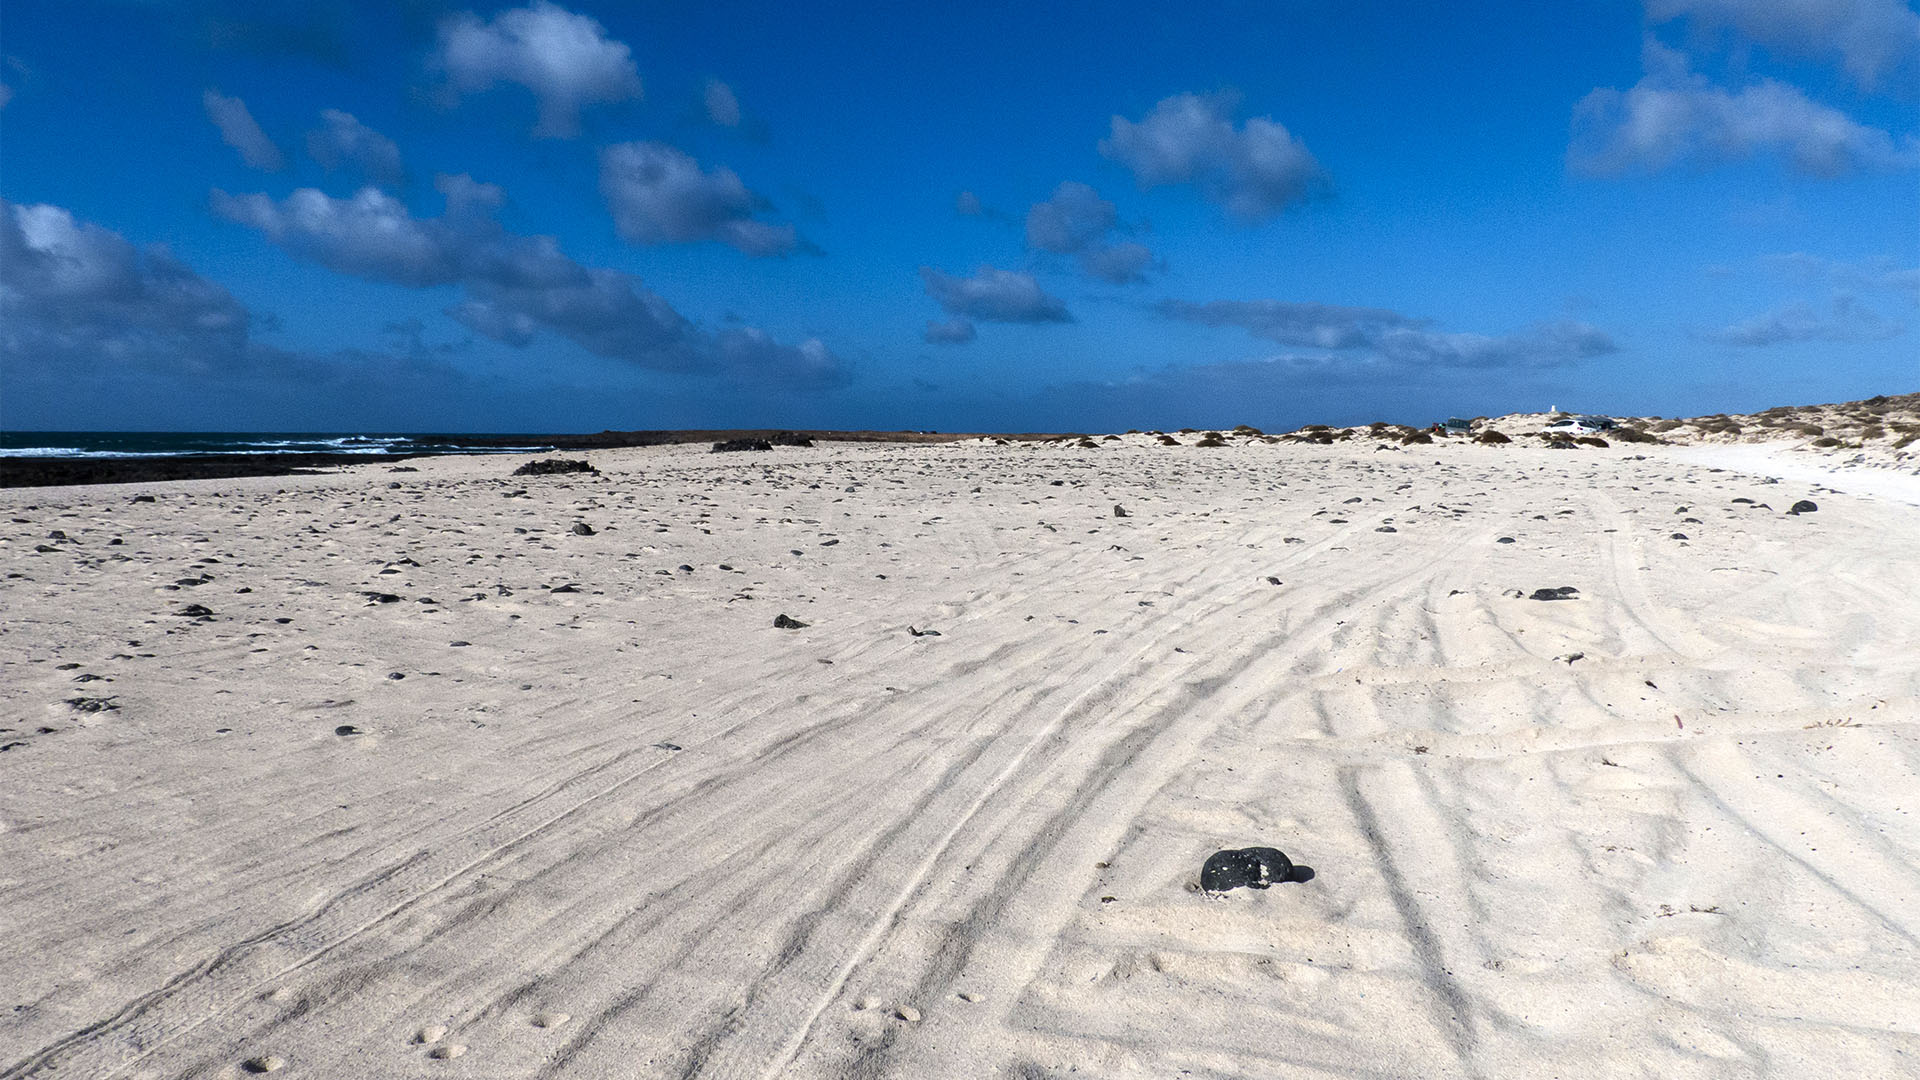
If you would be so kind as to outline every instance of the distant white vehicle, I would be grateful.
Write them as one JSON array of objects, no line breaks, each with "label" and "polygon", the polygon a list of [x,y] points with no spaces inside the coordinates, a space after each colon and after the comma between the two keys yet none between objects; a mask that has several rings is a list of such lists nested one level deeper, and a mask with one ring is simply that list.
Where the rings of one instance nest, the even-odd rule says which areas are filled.
[{"label": "distant white vehicle", "polygon": [[1544,430],[1549,433],[1580,434],[1594,434],[1612,429],[1617,425],[1610,419],[1605,417],[1582,415],[1569,415],[1554,420],[1548,423]]}]

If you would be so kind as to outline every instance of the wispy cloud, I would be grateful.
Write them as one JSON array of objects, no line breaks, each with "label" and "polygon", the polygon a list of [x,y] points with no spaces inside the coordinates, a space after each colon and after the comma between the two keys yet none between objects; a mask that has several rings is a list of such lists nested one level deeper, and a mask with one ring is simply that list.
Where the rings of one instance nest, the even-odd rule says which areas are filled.
[{"label": "wispy cloud", "polygon": [[989,266],[980,266],[972,278],[954,277],[931,267],[921,266],[920,273],[926,292],[950,314],[984,321],[1014,323],[1048,323],[1073,321],[1063,301],[1047,293],[1031,274]]},{"label": "wispy cloud", "polygon": [[1660,23],[1685,16],[1703,29],[1728,28],[1746,39],[1792,55],[1837,59],[1862,88],[1876,89],[1898,70],[1911,74],[1920,58],[1920,16],[1903,0],[1646,0],[1649,20]]},{"label": "wispy cloud", "polygon": [[306,143],[309,156],[329,172],[348,167],[358,169],[368,180],[392,187],[404,182],[405,171],[400,150],[392,140],[364,124],[352,115],[341,110],[327,109],[321,113],[322,126],[308,133]]},{"label": "wispy cloud", "polygon": [[1807,301],[1795,301],[1749,320],[1706,332],[1705,337],[1727,344],[1746,347],[1766,347],[1780,344],[1811,341],[1856,342],[1885,340],[1903,334],[1906,324],[1891,321],[1859,303],[1854,297],[1843,294],[1833,298],[1827,311],[1823,312]]},{"label": "wispy cloud", "polygon": [[224,142],[237,151],[247,166],[269,172],[277,172],[285,167],[284,155],[259,126],[242,100],[236,97],[228,97],[209,87],[203,93],[203,105],[209,118],[218,129]]},{"label": "wispy cloud", "polygon": [[[1384,309],[1267,300],[1196,303],[1169,299],[1158,307],[1167,318],[1219,327],[1238,327],[1253,336],[1288,346],[1326,350],[1331,354],[1347,354],[1361,363],[1423,369],[1540,368],[1564,365],[1618,351],[1608,334],[1586,323],[1567,320],[1543,323],[1502,335],[1439,331],[1430,322]],[[1298,364],[1349,363],[1332,357],[1295,357]]]},{"label": "wispy cloud", "polygon": [[710,122],[720,127],[735,128],[740,125],[742,118],[741,108],[735,92],[730,85],[718,79],[709,78],[705,85],[703,96],[704,109]]},{"label": "wispy cloud", "polygon": [[935,321],[931,320],[927,323],[923,338],[928,344],[965,344],[974,341],[977,335],[976,326],[966,317],[957,316],[944,321]]}]

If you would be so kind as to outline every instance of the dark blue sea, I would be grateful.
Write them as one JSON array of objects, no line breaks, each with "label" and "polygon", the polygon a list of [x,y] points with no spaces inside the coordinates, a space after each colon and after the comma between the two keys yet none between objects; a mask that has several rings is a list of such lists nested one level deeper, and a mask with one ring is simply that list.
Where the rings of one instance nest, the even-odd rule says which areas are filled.
[{"label": "dark blue sea", "polygon": [[480,445],[462,441],[462,436],[389,433],[137,432],[0,431],[0,459],[11,457],[83,458],[136,458],[199,454],[427,454],[521,452],[551,449],[535,440],[510,446]]}]

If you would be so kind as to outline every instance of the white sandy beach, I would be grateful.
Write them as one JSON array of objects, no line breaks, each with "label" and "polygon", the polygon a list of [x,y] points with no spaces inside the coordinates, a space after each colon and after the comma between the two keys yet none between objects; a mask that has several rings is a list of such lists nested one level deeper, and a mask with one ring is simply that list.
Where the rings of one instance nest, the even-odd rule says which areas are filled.
[{"label": "white sandy beach", "polygon": [[[599,475],[509,478],[513,457],[440,458],[321,476],[0,491],[0,1077],[350,1077],[1894,1077],[1920,1073],[1920,506],[1835,473],[1739,470],[1671,448],[1435,445],[831,446],[723,456],[695,446],[592,452]],[[1311,880],[1208,896],[1196,884],[1211,852],[1270,844],[1315,870]]]}]

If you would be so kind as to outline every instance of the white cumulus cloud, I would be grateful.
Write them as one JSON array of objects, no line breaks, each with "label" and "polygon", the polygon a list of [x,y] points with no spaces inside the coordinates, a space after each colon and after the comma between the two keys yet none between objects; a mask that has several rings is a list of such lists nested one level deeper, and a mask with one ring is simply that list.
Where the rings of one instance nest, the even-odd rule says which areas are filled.
[{"label": "white cumulus cloud", "polygon": [[442,22],[434,62],[446,74],[450,89],[459,94],[480,92],[506,82],[531,89],[539,104],[539,120],[534,134],[547,137],[569,137],[578,133],[580,110],[587,105],[619,102],[642,97],[642,84],[628,45],[608,37],[605,28],[596,20],[543,0],[536,0],[531,6],[503,11],[487,22],[467,11]]},{"label": "white cumulus cloud", "polygon": [[1796,87],[1765,78],[1736,91],[1725,89],[1690,71],[1681,55],[1650,40],[1646,46],[1647,74],[1630,89],[1599,88],[1589,93],[1574,108],[1574,137],[1567,156],[1571,168],[1594,175],[1652,172],[1676,165],[1708,166],[1768,153],[1782,155],[1796,170],[1819,177],[1834,177],[1857,171],[1906,169],[1920,165],[1920,146],[1911,136],[1898,141],[1886,131],[1862,125],[1836,109],[1813,101]]},{"label": "white cumulus cloud", "polygon": [[607,147],[601,154],[600,187],[621,237],[639,244],[689,243],[716,240],[755,257],[793,253],[801,242],[793,225],[758,221],[753,216],[766,202],[750,190],[733,171],[722,166],[704,170],[694,158],[671,146],[653,142],[634,142]]},{"label": "white cumulus cloud", "polygon": [[1237,128],[1233,122],[1238,96],[1224,93],[1205,96],[1185,92],[1160,101],[1137,123],[1117,115],[1111,118],[1110,136],[1099,143],[1100,153],[1130,168],[1143,188],[1190,183],[1237,218],[1250,222],[1266,220],[1327,184],[1325,172],[1303,143],[1272,117],[1253,117]]}]

